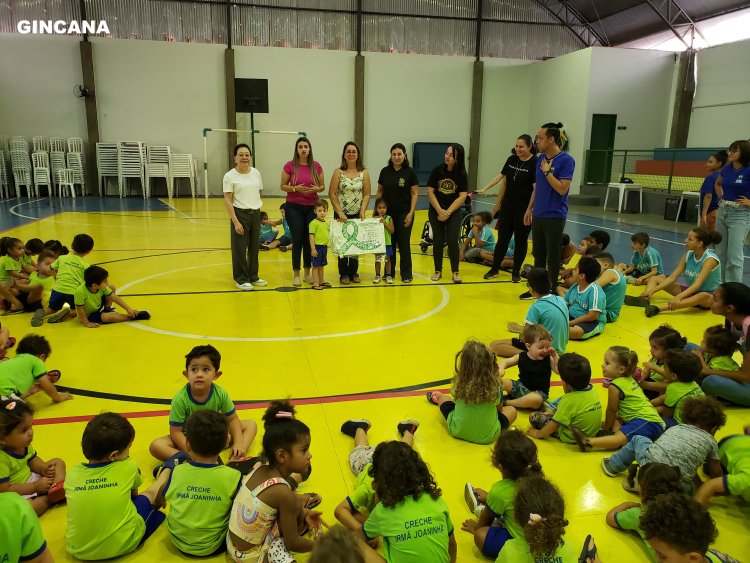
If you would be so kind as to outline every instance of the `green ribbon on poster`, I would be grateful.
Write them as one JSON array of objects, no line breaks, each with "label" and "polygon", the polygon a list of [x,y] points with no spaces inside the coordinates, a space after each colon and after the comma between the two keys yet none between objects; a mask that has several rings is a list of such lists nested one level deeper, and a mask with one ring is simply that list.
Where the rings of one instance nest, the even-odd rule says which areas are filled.
[{"label": "green ribbon on poster", "polygon": [[358,225],[353,221],[348,221],[342,225],[342,236],[344,237],[345,241],[340,250],[338,255],[344,255],[349,248],[353,246],[365,251],[369,251],[377,249],[380,245],[371,243],[367,243],[357,240],[359,229]]}]

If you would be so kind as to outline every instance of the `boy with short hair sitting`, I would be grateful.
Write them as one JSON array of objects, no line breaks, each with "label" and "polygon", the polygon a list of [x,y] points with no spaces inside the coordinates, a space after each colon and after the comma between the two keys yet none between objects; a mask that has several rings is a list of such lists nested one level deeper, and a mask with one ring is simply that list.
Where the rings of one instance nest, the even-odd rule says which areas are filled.
[{"label": "boy with short hair sitting", "polygon": [[647,232],[638,232],[631,236],[631,247],[633,251],[630,266],[623,263],[618,264],[617,268],[626,276],[627,283],[635,285],[642,285],[646,283],[648,279],[657,275],[664,275],[662,258],[658,250],[653,247],[649,246],[650,238]]},{"label": "boy with short hair sitting", "polygon": [[[77,316],[83,326],[89,328],[97,328],[102,324],[108,324],[136,320],[150,320],[150,315],[148,311],[140,311],[130,308],[124,300],[114,293],[108,284],[108,271],[99,266],[90,266],[84,272],[84,283],[79,286],[74,295],[74,300]],[[116,303],[126,310],[126,314],[116,312],[112,308],[112,303]]]},{"label": "boy with short hair sitting", "polygon": [[617,320],[624,302],[627,289],[627,283],[625,277],[620,271],[615,268],[615,261],[611,254],[604,252],[595,257],[601,268],[601,272],[596,282],[603,290],[606,297],[606,321],[610,323]]},{"label": "boy with short hair sitting", "polygon": [[152,534],[165,519],[165,515],[158,510],[158,490],[163,486],[167,476],[162,477],[139,495],[137,491],[142,482],[137,464],[129,455],[136,431],[127,419],[116,413],[104,413],[94,417],[86,426],[82,439],[83,454],[89,462],[78,464],[71,468],[66,477],[65,486],[67,502],[67,521],[66,548],[69,553],[80,560],[100,560],[121,556],[132,552]]},{"label": "boy with short hair sitting", "polygon": [[149,449],[152,455],[160,461],[165,461],[181,452],[186,452],[187,437],[185,424],[191,413],[202,410],[212,410],[222,413],[227,419],[229,434],[232,446],[229,460],[238,460],[244,458],[257,432],[257,424],[251,420],[240,420],[236,413],[234,405],[227,392],[213,382],[223,374],[220,370],[221,356],[217,349],[209,345],[195,346],[186,356],[186,368],[183,374],[189,382],[172,398],[169,417],[170,435],[153,440]]},{"label": "boy with short hair sitting", "polygon": [[56,403],[74,398],[70,393],[57,391],[55,384],[60,378],[60,372],[56,370],[48,370],[45,364],[46,359],[51,355],[51,347],[45,337],[38,335],[27,335],[18,343],[15,357],[5,361],[0,362],[0,399],[22,399],[40,390],[44,392]]},{"label": "boy with short hair sitting", "polygon": [[576,283],[568,289],[565,295],[565,300],[569,308],[569,335],[571,340],[584,340],[602,333],[606,324],[606,296],[600,286],[595,283],[601,271],[601,267],[595,258],[584,256],[579,261],[572,275]]},{"label": "boy with short hair sitting", "polygon": [[591,375],[591,367],[587,358],[575,353],[566,353],[560,356],[557,366],[560,377],[563,382],[564,395],[553,404],[548,404],[550,408],[543,411],[533,413],[528,417],[532,427],[526,433],[533,438],[543,439],[549,436],[555,436],[565,443],[572,444],[577,443],[568,427],[575,426],[579,428],[587,435],[595,435],[601,429],[602,415],[602,406],[597,392],[590,383]]},{"label": "boy with short hair sitting", "polygon": [[171,540],[180,551],[189,555],[200,557],[224,552],[230,512],[241,478],[240,471],[218,463],[218,456],[224,448],[228,431],[227,418],[221,413],[210,410],[201,410],[191,414],[184,425],[186,436],[186,450],[189,456],[189,463],[181,463],[171,468],[165,467],[166,481],[161,493],[170,505],[167,526]]}]

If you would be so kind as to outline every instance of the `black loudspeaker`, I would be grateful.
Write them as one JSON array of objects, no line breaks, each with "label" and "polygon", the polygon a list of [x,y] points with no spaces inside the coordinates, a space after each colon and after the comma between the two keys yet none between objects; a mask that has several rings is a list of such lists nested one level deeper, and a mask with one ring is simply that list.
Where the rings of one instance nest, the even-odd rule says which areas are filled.
[{"label": "black loudspeaker", "polygon": [[269,113],[268,86],[268,79],[235,79],[235,111],[238,113]]}]

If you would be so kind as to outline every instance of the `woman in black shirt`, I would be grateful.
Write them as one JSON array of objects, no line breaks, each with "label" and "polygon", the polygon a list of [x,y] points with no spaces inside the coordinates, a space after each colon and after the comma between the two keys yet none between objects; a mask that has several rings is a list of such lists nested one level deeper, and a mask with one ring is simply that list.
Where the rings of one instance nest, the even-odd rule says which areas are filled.
[{"label": "woman in black shirt", "polygon": [[418,198],[418,179],[414,170],[410,167],[405,146],[399,142],[391,146],[389,164],[381,170],[378,180],[378,187],[376,198],[383,197],[385,201],[394,226],[393,241],[394,252],[391,258],[392,273],[395,273],[396,263],[396,247],[400,255],[401,263],[400,272],[403,283],[411,283],[413,279],[410,242],[414,216]]},{"label": "woman in black shirt", "polygon": [[528,249],[528,239],[531,228],[531,218],[534,201],[536,157],[532,152],[533,143],[529,135],[524,134],[517,139],[513,155],[507,159],[499,175],[481,190],[482,193],[500,181],[500,190],[492,212],[493,216],[499,216],[498,240],[494,251],[492,268],[484,275],[484,280],[496,277],[512,236],[515,236],[514,262],[512,272],[512,282],[516,283],[520,282],[520,271]]},{"label": "woman in black shirt", "polygon": [[468,180],[465,168],[464,156],[465,152],[462,145],[456,143],[448,146],[444,156],[444,163],[434,168],[428,181],[428,195],[431,206],[428,212],[428,216],[433,233],[433,247],[434,273],[431,278],[433,282],[441,279],[442,274],[443,248],[447,242],[453,283],[462,283],[459,273],[459,240],[462,217],[460,210],[467,196],[468,188]]}]

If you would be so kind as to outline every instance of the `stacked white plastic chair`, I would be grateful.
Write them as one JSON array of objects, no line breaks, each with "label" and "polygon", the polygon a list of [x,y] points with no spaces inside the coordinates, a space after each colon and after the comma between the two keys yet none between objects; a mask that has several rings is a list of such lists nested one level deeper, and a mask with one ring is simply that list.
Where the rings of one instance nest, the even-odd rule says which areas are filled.
[{"label": "stacked white plastic chair", "polygon": [[26,138],[19,136],[15,136],[10,138],[10,151],[25,151],[28,155],[29,151],[28,141]]},{"label": "stacked white plastic chair", "polygon": [[[0,149],[0,196],[4,198],[10,197],[11,191],[10,183],[8,178],[7,169],[5,163],[5,150],[1,148]],[[2,146],[2,142],[0,142],[0,147]]]},{"label": "stacked white plastic chair", "polygon": [[144,199],[146,196],[146,189],[144,170],[144,148],[142,143],[138,142],[134,142],[120,141],[118,145],[118,173],[120,197],[126,196],[127,178],[136,178],[140,180]]},{"label": "stacked white plastic chair", "polygon": [[54,137],[50,139],[50,152],[60,152],[64,153],[66,150],[66,140],[62,138],[54,138]]},{"label": "stacked white plastic chair", "polygon": [[69,169],[62,169],[57,172],[57,180],[59,184],[60,193],[60,197],[65,197],[65,188],[69,188],[70,195],[72,198],[76,198],[75,187],[74,174],[73,170]]},{"label": "stacked white plastic chair", "polygon": [[53,196],[53,184],[49,161],[48,153],[43,151],[36,151],[32,154],[33,174],[33,179],[37,194],[41,196],[41,192],[40,188],[42,185],[47,186],[49,196]]},{"label": "stacked white plastic chair", "polygon": [[66,168],[65,153],[62,151],[57,151],[53,150],[50,154],[50,159],[52,179],[53,183],[56,187],[60,187],[59,186],[58,172]]},{"label": "stacked white plastic chair", "polygon": [[99,187],[99,192],[100,196],[106,195],[106,177],[118,177],[118,145],[115,143],[96,143],[96,152]]},{"label": "stacked white plastic chair", "polygon": [[196,172],[195,163],[191,154],[172,154],[171,159],[170,169],[173,181],[177,178],[188,178],[190,183],[191,195],[194,199],[196,196]]},{"label": "stacked white plastic chair", "polygon": [[[16,150],[11,148],[11,162],[12,170],[16,188],[16,196],[21,198],[21,191],[22,187],[26,187],[28,197],[34,197],[35,195],[33,180],[32,168],[28,152],[28,145],[26,150]],[[13,146],[13,140],[11,140],[11,147]]]},{"label": "stacked white plastic chair", "polygon": [[0,150],[3,154],[0,158],[0,168],[5,179],[5,186],[9,197],[12,192],[13,180],[11,172],[9,137],[5,136],[0,136]]},{"label": "stacked white plastic chair", "polygon": [[81,152],[68,152],[66,155],[67,168],[73,171],[73,183],[81,186],[81,193],[83,196],[86,192],[85,186],[86,182],[85,171],[85,167],[83,155]]},{"label": "stacked white plastic chair", "polygon": [[166,183],[168,197],[172,199],[173,189],[173,182],[170,170],[171,147],[163,145],[148,145],[146,149],[147,157],[145,166],[146,188],[146,197],[150,197],[151,193],[151,178],[164,178]]},{"label": "stacked white plastic chair", "polygon": [[41,152],[50,153],[50,144],[49,140],[45,137],[41,136],[35,136],[32,138],[33,152]]}]

